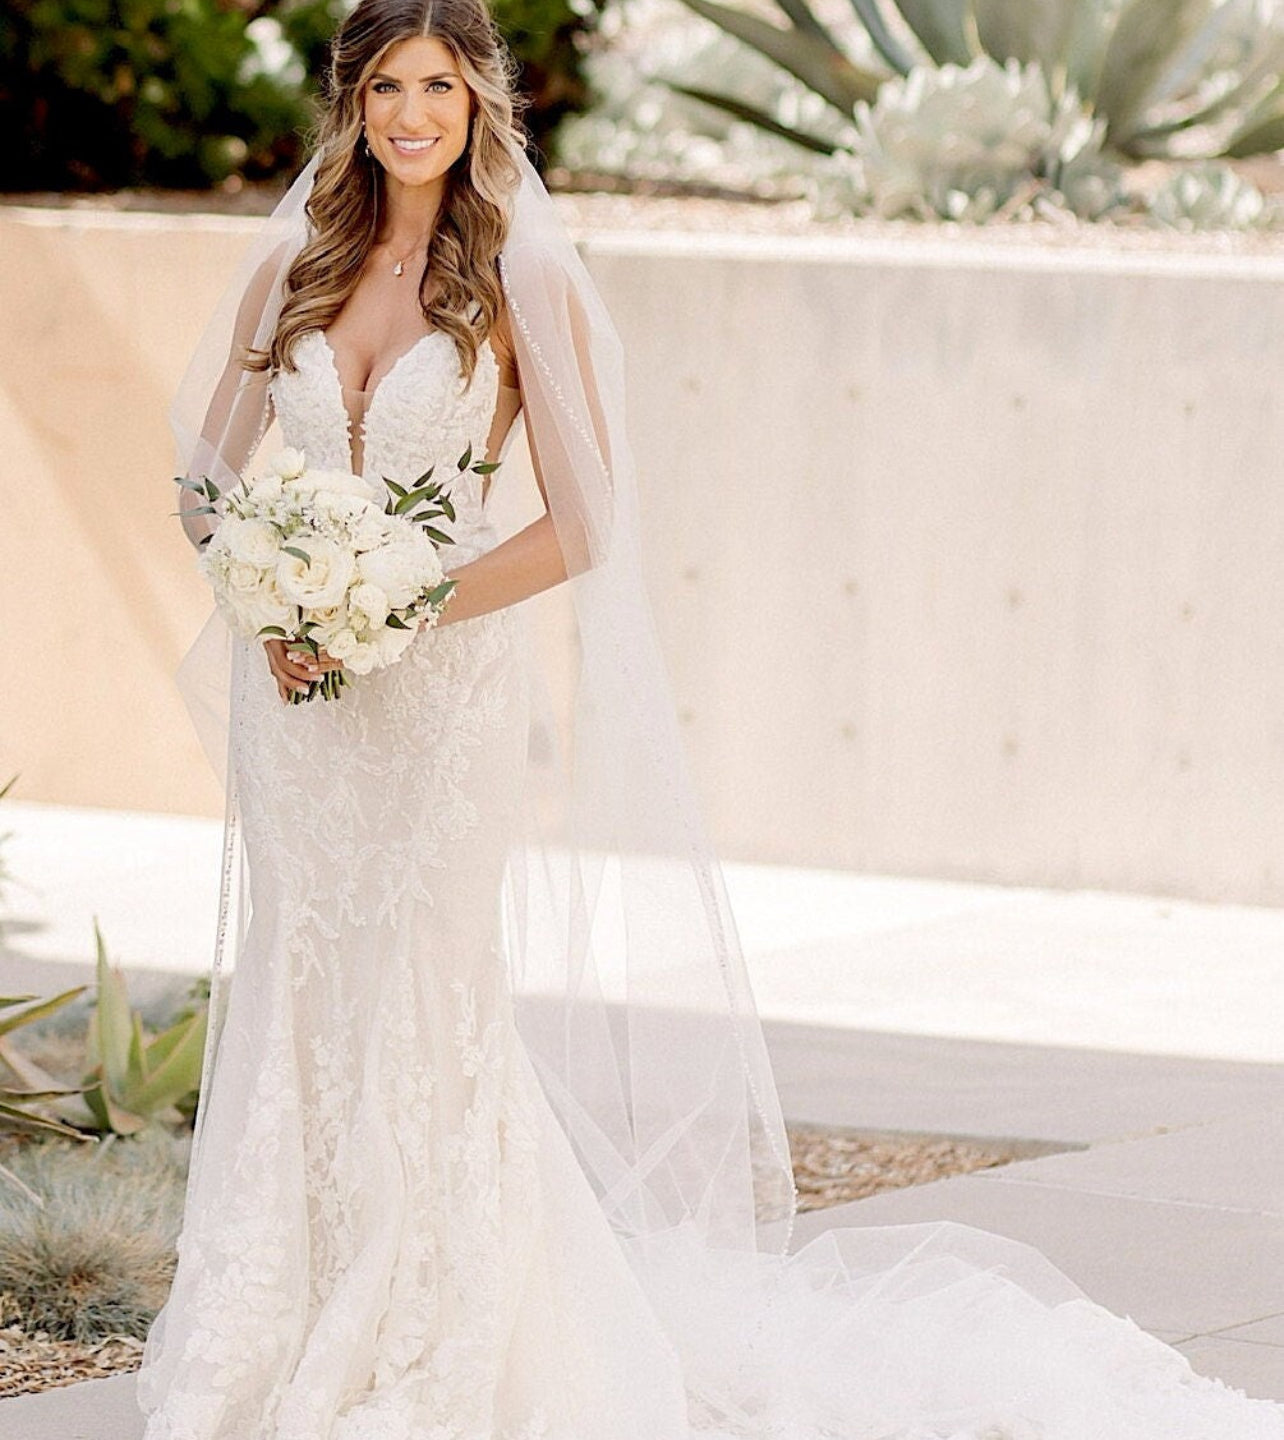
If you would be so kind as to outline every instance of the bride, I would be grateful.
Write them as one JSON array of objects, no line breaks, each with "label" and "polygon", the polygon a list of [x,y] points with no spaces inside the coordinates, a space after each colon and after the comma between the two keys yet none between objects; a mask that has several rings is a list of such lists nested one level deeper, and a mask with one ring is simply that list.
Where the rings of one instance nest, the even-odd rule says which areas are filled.
[{"label": "bride", "polygon": [[[644,599],[618,343],[594,289],[521,148],[503,51],[481,0],[361,0],[334,40],[330,93],[314,159],[268,223],[193,361],[174,408],[186,475],[235,484],[273,421],[310,464],[407,484],[430,467],[447,476],[466,450],[500,464],[494,476],[466,468],[452,481],[453,545],[442,554],[458,586],[438,626],[419,632],[398,664],[352,681],[335,701],[285,703],[338,660],[233,637],[213,616],[181,672],[188,700],[225,747],[229,810],[211,1020],[175,1285],[147,1340],[137,1388],[148,1440],[690,1440],[1280,1440],[1284,1409],[1194,1376],[1183,1357],[1091,1303],[1033,1250],[956,1225],[835,1230],[789,1255],[794,1199],[784,1125],[718,871],[695,815]],[[493,504],[520,415],[539,487],[535,519],[501,539]],[[746,603],[767,607],[781,580],[768,572],[746,578]],[[185,501],[184,529],[198,547],[216,524]]]}]

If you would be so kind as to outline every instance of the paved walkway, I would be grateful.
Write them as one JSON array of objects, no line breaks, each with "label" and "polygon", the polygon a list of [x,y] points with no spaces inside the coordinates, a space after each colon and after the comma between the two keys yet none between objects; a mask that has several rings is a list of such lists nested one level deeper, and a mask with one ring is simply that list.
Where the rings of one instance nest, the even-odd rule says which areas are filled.
[{"label": "paved walkway", "polygon": [[[957,1219],[1034,1243],[1099,1301],[1183,1349],[1197,1367],[1262,1396],[1284,1396],[1284,912],[1092,894],[1066,894],[732,866],[728,876],[787,1116],[813,1122],[1054,1142],[1065,1152],[799,1217],[797,1245],[836,1225]],[[136,1000],[171,989],[208,965],[220,826],[195,820],[4,803],[5,860],[25,887],[8,894],[8,950],[0,960],[0,992],[25,987],[42,992],[87,978],[96,913],[114,958],[125,964]],[[127,1377],[0,1402],[0,1440],[133,1440],[141,1433]]]}]

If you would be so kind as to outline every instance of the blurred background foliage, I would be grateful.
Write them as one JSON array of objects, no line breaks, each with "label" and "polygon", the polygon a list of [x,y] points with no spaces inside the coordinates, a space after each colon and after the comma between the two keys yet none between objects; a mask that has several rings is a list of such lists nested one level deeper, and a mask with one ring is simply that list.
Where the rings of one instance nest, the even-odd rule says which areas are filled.
[{"label": "blurred background foliage", "polygon": [[[1284,0],[490,0],[520,67],[527,126],[540,159],[562,184],[632,188],[640,185],[810,200],[820,213],[977,222],[1038,216],[1143,221],[1190,229],[1255,227],[1284,221],[1281,204],[1258,191],[1243,162],[1284,148]],[[237,186],[291,174],[303,160],[329,35],[353,0],[5,0],[0,27],[0,188],[8,191]]]},{"label": "blurred background foliage", "polygon": [[612,41],[588,63],[600,99],[589,114],[573,119],[559,135],[562,163],[587,172],[739,185],[764,195],[803,194],[824,211],[927,220],[985,221],[1052,214],[1065,218],[1151,220],[1183,228],[1243,228],[1274,222],[1279,216],[1240,172],[1245,162],[1284,148],[1284,0],[612,0],[601,29]]},{"label": "blurred background foliage", "polygon": [[[0,190],[107,190],[126,186],[203,187],[229,181],[269,179],[299,167],[314,114],[317,78],[325,68],[327,39],[352,0],[4,0],[0,22]],[[588,102],[581,67],[583,39],[593,29],[602,0],[495,0],[493,10],[522,69],[521,87],[532,101],[524,119],[542,153],[559,121]]]}]

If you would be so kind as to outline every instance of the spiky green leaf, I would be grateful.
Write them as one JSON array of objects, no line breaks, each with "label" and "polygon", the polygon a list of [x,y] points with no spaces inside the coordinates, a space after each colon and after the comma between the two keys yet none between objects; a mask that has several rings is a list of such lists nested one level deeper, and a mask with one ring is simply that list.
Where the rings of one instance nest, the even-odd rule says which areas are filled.
[{"label": "spiky green leaf", "polygon": [[[695,87],[666,82],[673,91],[754,125],[766,132],[779,136],[815,153],[831,156],[837,147],[823,139],[795,129],[778,121],[767,111],[734,97]],[[488,473],[480,466],[475,467],[476,473]]]}]

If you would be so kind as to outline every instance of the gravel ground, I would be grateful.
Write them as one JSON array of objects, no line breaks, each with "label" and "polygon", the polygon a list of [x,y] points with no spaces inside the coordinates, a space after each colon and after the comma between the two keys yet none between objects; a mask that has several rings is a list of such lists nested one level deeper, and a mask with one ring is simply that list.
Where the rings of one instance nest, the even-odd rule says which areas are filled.
[{"label": "gravel ground", "polygon": [[[801,1212],[842,1204],[886,1190],[906,1187],[1005,1163],[1031,1152],[1029,1146],[931,1136],[907,1136],[866,1133],[820,1126],[790,1125],[789,1138]],[[138,1369],[144,1342],[128,1336],[111,1337],[91,1345],[49,1338],[45,1331],[30,1336],[19,1326],[13,1305],[0,1294],[0,1399]]]}]

